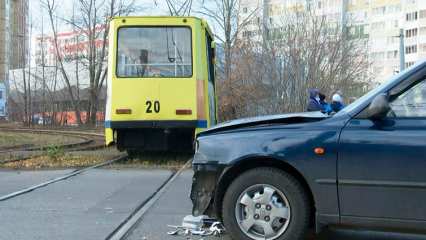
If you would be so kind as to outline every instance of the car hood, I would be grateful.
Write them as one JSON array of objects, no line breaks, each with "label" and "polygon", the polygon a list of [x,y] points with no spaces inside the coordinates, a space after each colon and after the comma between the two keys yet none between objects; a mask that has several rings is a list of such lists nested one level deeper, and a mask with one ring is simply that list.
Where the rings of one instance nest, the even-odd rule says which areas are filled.
[{"label": "car hood", "polygon": [[222,131],[234,129],[259,125],[270,124],[294,124],[299,123],[319,121],[323,119],[328,118],[329,116],[318,111],[319,112],[311,112],[295,113],[275,115],[271,115],[254,117],[238,119],[225,122],[216,125],[200,133],[199,135],[202,135]]}]

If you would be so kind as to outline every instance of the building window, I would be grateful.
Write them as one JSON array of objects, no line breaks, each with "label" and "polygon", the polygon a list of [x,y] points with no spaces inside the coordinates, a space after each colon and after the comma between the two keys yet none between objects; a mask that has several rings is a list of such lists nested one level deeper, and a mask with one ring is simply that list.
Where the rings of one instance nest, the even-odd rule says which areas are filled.
[{"label": "building window", "polygon": [[381,7],[373,8],[372,12],[373,12],[374,15],[384,15],[386,11],[386,6]]},{"label": "building window", "polygon": [[372,58],[377,61],[378,60],[383,60],[385,56],[385,52],[373,52],[372,54]]},{"label": "building window", "polygon": [[392,37],[387,37],[387,44],[393,44],[399,41],[398,38],[399,37],[390,36]]},{"label": "building window", "polygon": [[387,54],[387,58],[390,59],[396,59],[398,56],[398,50],[393,50],[395,51],[388,51]]},{"label": "building window", "polygon": [[417,11],[415,12],[407,13],[406,16],[406,21],[416,21],[418,18],[418,13]]},{"label": "building window", "polygon": [[399,25],[399,21],[398,20],[394,20],[393,23],[393,27],[397,28]]},{"label": "building window", "polygon": [[405,65],[406,68],[408,68],[412,66],[412,64],[413,66],[415,62],[406,62]]},{"label": "building window", "polygon": [[407,46],[405,50],[406,51],[406,55],[407,54],[417,53],[417,45],[410,45],[412,46]]},{"label": "building window", "polygon": [[419,18],[426,18],[426,10],[420,10],[419,13]]},{"label": "building window", "polygon": [[401,5],[399,4],[395,4],[397,5],[390,5],[386,7],[386,12],[387,14],[392,13],[399,13],[401,10]]},{"label": "building window", "polygon": [[3,91],[0,91],[0,100],[4,99],[3,98]]},{"label": "building window", "polygon": [[409,29],[405,31],[405,37],[407,38],[416,37],[418,34],[418,29],[416,28],[412,29]]},{"label": "building window", "polygon": [[248,8],[246,7],[243,8],[243,13],[247,13],[248,12]]},{"label": "building window", "polygon": [[386,27],[386,23],[385,21],[381,21],[379,22],[375,22],[371,24],[371,28],[377,30],[382,30]]}]

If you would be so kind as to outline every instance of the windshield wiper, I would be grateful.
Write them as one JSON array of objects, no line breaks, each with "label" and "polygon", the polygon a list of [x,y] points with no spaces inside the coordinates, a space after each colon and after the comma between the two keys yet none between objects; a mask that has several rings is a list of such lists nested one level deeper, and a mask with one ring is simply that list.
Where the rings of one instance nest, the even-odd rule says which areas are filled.
[{"label": "windshield wiper", "polygon": [[[169,40],[169,29],[170,28],[166,27],[166,34],[167,50],[168,60],[170,63],[174,63],[176,60],[176,55],[175,57],[171,57],[170,51]],[[171,38],[173,46],[176,48],[176,52],[178,56],[178,57],[183,64],[183,59],[181,55],[180,49],[177,46],[176,42],[174,38],[174,32],[175,31],[171,30]]]}]

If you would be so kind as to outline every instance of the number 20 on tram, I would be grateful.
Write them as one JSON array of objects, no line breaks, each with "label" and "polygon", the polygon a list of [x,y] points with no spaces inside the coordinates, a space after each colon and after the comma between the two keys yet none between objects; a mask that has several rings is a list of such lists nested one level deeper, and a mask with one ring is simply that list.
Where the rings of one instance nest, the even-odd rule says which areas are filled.
[{"label": "number 20 on tram", "polygon": [[110,26],[107,89],[107,100],[105,126],[106,145],[115,143],[120,151],[137,152],[167,151],[178,152],[185,152],[192,151],[194,138],[196,133],[215,124],[216,120],[215,76],[214,68],[215,48],[212,34],[206,21],[193,17],[116,17],[111,20]]}]

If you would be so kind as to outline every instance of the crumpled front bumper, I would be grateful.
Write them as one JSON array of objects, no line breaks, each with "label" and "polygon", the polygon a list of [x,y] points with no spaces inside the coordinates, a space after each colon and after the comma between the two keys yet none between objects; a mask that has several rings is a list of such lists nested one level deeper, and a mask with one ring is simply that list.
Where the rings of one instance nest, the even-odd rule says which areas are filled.
[{"label": "crumpled front bumper", "polygon": [[194,164],[193,167],[194,173],[191,192],[190,197],[192,201],[193,205],[192,214],[195,216],[203,215],[207,215],[210,217],[216,217],[216,211],[214,203],[215,193],[217,182],[222,169],[219,165],[213,164]]}]

